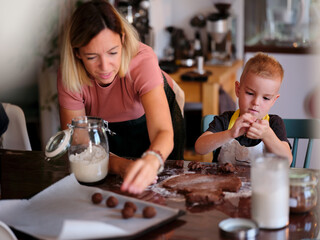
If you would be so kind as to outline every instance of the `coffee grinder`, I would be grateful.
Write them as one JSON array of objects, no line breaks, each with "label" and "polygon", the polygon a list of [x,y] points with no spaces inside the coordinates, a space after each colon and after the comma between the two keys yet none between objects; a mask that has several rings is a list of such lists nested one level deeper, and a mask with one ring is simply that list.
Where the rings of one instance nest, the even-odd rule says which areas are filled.
[{"label": "coffee grinder", "polygon": [[215,3],[214,5],[218,12],[212,13],[207,17],[207,22],[206,26],[207,28],[208,44],[207,65],[231,65],[235,58],[233,42],[232,24],[233,19],[229,11],[231,4],[223,3]]}]

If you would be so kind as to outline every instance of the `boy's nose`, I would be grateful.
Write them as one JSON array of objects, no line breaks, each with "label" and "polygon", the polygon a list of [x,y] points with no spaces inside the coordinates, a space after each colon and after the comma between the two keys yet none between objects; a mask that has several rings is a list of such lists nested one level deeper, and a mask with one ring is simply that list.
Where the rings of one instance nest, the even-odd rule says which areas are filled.
[{"label": "boy's nose", "polygon": [[260,102],[258,97],[255,97],[252,102],[253,102],[254,105],[259,105],[259,101]]}]

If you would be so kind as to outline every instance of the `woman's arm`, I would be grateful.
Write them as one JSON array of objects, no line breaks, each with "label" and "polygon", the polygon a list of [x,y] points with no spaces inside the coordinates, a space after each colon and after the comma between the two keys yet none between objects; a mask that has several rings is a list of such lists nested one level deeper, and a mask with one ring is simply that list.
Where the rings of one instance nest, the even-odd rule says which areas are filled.
[{"label": "woman's arm", "polygon": [[162,85],[159,86],[152,90],[147,93],[141,97],[142,104],[144,108],[146,116],[147,124],[148,131],[151,144],[149,149],[160,151],[164,159],[166,159],[172,151],[174,143],[173,129],[172,124],[169,106],[167,100],[164,90]]},{"label": "woman's arm", "polygon": [[[173,130],[170,112],[165,93],[162,85],[159,86],[150,91],[142,96],[141,100],[145,111],[149,136],[151,144],[150,147],[151,150],[159,151],[165,160],[172,151],[174,143]],[[155,155],[147,154],[146,156],[135,161],[135,163],[130,165],[121,188],[124,191],[128,191],[132,193],[141,193],[147,186],[153,182],[157,175],[157,172],[160,166],[159,160]]]},{"label": "woman's arm", "polygon": [[110,152],[109,157],[109,172],[114,174],[118,174],[122,177],[124,177],[127,171],[129,165],[135,163],[132,160],[120,157]]},{"label": "woman's arm", "polygon": [[68,128],[67,124],[71,124],[73,118],[80,116],[86,116],[85,109],[77,110],[69,110],[64,108],[60,106],[60,110],[59,108],[60,114],[60,119],[61,129],[64,130]]}]

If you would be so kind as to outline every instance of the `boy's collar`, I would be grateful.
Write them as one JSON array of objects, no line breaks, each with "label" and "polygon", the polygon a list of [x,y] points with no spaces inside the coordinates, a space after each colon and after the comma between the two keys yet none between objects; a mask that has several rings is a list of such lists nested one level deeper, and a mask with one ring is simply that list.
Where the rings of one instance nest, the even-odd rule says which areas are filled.
[{"label": "boy's collar", "polygon": [[[239,116],[240,115],[240,111],[239,109],[235,111],[231,118],[229,123],[228,130],[231,129],[236,121],[236,120]],[[268,114],[264,116],[262,120],[268,120],[268,122],[270,118]]]}]

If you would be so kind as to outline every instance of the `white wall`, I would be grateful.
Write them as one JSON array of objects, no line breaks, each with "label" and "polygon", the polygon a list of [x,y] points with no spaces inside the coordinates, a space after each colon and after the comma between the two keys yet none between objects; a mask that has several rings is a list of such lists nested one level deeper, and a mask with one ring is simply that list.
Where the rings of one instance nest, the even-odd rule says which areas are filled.
[{"label": "white wall", "polygon": [[[37,102],[37,81],[39,69],[41,68],[43,57],[47,51],[52,32],[57,28],[59,5],[69,0],[25,0],[21,1],[15,0],[8,1],[0,0],[0,51],[3,57],[0,58],[0,101],[16,103],[19,105],[31,105]],[[151,25],[155,31],[155,49],[156,53],[160,58],[163,54],[163,50],[169,41],[169,34],[165,31],[165,27],[172,25],[186,29],[185,32],[188,38],[192,39],[194,35],[194,31],[189,24],[191,18],[199,13],[206,15],[214,11],[213,2],[219,2],[224,1],[200,0],[196,1],[192,0],[151,0],[150,17]],[[243,0],[238,0],[233,2],[233,8],[242,15],[243,9]]]},{"label": "white wall", "polygon": [[21,1],[17,0],[9,0],[11,1],[0,0],[0,50],[1,54],[0,61],[0,101],[11,102],[22,106],[31,105],[37,102],[38,97],[37,88],[37,84],[38,72],[41,67],[43,55],[45,54],[50,36],[53,29],[53,24],[57,19],[57,13],[58,5],[60,0],[25,0]]},{"label": "white wall", "polygon": [[[150,19],[150,24],[155,33],[155,43],[154,50],[159,58],[163,57],[164,48],[169,44],[170,37],[169,33],[165,29],[166,27],[171,26],[182,28],[187,38],[190,40],[194,39],[194,30],[189,23],[191,19],[198,14],[202,14],[206,17],[211,13],[217,11],[212,4],[219,2],[223,2],[232,3],[231,9],[231,13],[237,16],[237,27],[239,35],[237,39],[237,48],[240,50],[237,56],[239,59],[243,59],[244,30],[243,32],[244,22],[244,0],[237,0],[233,1],[223,0],[151,0]],[[201,31],[202,39],[206,39],[205,32],[205,28]]]},{"label": "white wall", "polygon": [[[295,118],[300,119],[313,117],[308,112],[305,106],[306,101],[310,93],[315,89],[320,88],[320,80],[319,82],[320,70],[319,66],[320,60],[320,54],[280,54],[268,53],[275,57],[282,65],[284,69],[284,77],[282,85],[280,89],[280,96],[271,109],[270,113],[279,115],[283,118]],[[319,159],[320,153],[320,140],[315,140],[312,153],[310,168],[315,168],[320,169],[320,163]],[[301,167],[304,160],[304,155],[307,144],[307,142],[302,139],[298,151],[297,166]],[[253,53],[245,53],[245,61],[246,61],[255,54]]]}]

